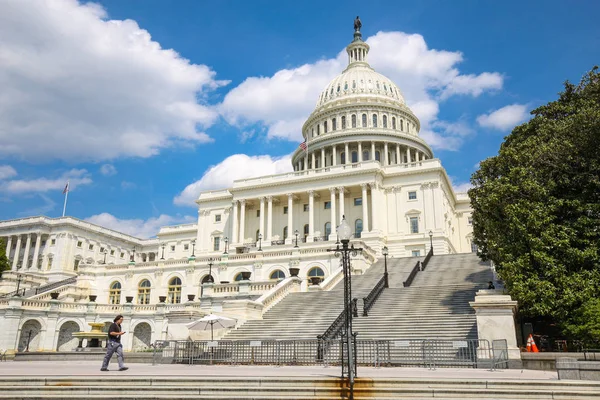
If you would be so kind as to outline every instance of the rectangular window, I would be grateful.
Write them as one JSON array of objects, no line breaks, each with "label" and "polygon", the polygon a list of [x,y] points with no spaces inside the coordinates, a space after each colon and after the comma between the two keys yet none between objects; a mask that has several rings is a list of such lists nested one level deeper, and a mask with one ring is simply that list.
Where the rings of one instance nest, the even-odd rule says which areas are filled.
[{"label": "rectangular window", "polygon": [[288,214],[288,206],[284,206],[283,209],[283,214]]},{"label": "rectangular window", "polygon": [[80,265],[80,260],[78,259],[77,258],[74,262],[74,271],[76,272],[78,271],[79,263]]},{"label": "rectangular window", "polygon": [[121,252],[120,254],[120,258],[124,258],[124,252]]},{"label": "rectangular window", "polygon": [[219,251],[220,249],[220,237],[214,237],[214,245],[213,250],[215,251]]},{"label": "rectangular window", "polygon": [[41,242],[41,247],[44,247],[46,245],[46,241],[45,240]]},{"label": "rectangular window", "polygon": [[184,244],[184,249],[186,252],[189,248],[189,245],[188,244]]},{"label": "rectangular window", "polygon": [[468,218],[468,225],[472,225],[473,223],[473,219],[470,215]]},{"label": "rectangular window", "polygon": [[413,250],[412,252],[412,256],[415,257],[420,257],[421,253],[420,255],[420,250]]},{"label": "rectangular window", "polygon": [[256,217],[260,217],[260,210],[256,210]]},{"label": "rectangular window", "polygon": [[362,198],[354,198],[354,206],[362,206]]},{"label": "rectangular window", "polygon": [[346,129],[346,116],[342,116],[341,119],[341,126],[342,124],[341,128],[343,129]]},{"label": "rectangular window", "polygon": [[308,212],[309,210],[309,204],[304,204],[303,206],[303,210],[304,212]]},{"label": "rectangular window", "polygon": [[417,233],[419,232],[419,228],[418,217],[410,217],[410,232],[413,233]]},{"label": "rectangular window", "polygon": [[352,128],[356,128],[357,126],[356,115],[352,115],[351,119],[352,121]]},{"label": "rectangular window", "polygon": [[170,245],[171,251],[172,252],[176,251],[175,250],[175,246],[173,244],[171,247]]},{"label": "rectangular window", "polygon": [[331,202],[329,201],[325,201],[324,204],[324,209],[331,209]]},{"label": "rectangular window", "polygon": [[56,243],[56,239],[51,239],[51,246],[55,245]]},{"label": "rectangular window", "polygon": [[328,131],[328,124],[326,120],[324,123],[324,133],[327,133]]},{"label": "rectangular window", "polygon": [[471,242],[471,252],[473,253],[477,253],[478,247],[474,242]]},{"label": "rectangular window", "polygon": [[77,243],[77,247],[80,248],[82,247],[82,241],[78,241]]},{"label": "rectangular window", "polygon": [[100,249],[100,253],[104,253],[105,249],[106,248],[102,247]]},{"label": "rectangular window", "polygon": [[93,244],[89,244],[88,248],[89,250],[93,250],[94,249],[94,245]]},{"label": "rectangular window", "polygon": [[417,192],[415,191],[412,191],[408,192],[408,199],[411,200],[416,200],[417,198]]},{"label": "rectangular window", "polygon": [[333,118],[332,121],[332,129],[333,131],[337,130],[337,122],[336,118]]},{"label": "rectangular window", "polygon": [[367,116],[366,114],[362,114],[362,127],[367,127]]},{"label": "rectangular window", "polygon": [[111,256],[114,256],[115,252],[115,250],[111,250],[110,253]]},{"label": "rectangular window", "polygon": [[215,222],[221,222],[221,214],[216,214],[215,217]]}]

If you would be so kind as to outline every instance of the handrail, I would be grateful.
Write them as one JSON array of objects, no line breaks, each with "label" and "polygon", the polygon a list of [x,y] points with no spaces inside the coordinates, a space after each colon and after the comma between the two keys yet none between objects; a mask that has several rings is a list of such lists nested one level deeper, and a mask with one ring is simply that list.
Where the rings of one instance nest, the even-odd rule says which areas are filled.
[{"label": "handrail", "polygon": [[433,255],[433,248],[430,248],[430,250],[422,263],[421,267],[421,271],[424,271],[429,261]]},{"label": "handrail", "polygon": [[375,302],[383,291],[386,286],[386,276],[384,275],[377,283],[371,291],[367,296],[363,298],[363,316],[368,316],[368,312],[374,304]]},{"label": "handrail", "polygon": [[[340,334],[343,327],[345,325],[347,308],[345,308],[322,335],[318,335],[317,338],[320,340],[328,341],[337,338]],[[352,313],[354,317],[358,317],[357,303],[358,299],[354,297],[350,305]]]},{"label": "handrail", "polygon": [[[36,288],[27,289],[35,291],[31,295],[37,295],[49,291],[58,287],[77,282],[77,277],[71,277],[63,280],[50,283]],[[12,297],[18,293],[14,291],[9,293],[4,294],[0,297],[4,298],[7,297]],[[25,296],[27,290],[23,288],[23,296]],[[21,290],[18,291],[21,292]]]},{"label": "handrail", "polygon": [[418,261],[417,262],[413,268],[406,281],[403,282],[403,287],[409,287],[412,283],[417,273],[420,269],[420,265],[421,263],[422,262]]}]

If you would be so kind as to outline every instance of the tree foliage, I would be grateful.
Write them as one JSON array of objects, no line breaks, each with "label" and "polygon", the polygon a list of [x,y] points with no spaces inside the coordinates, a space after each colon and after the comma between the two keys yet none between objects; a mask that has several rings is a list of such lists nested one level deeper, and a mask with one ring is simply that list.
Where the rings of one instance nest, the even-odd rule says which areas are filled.
[{"label": "tree foliage", "polygon": [[3,271],[10,270],[10,267],[7,255],[6,254],[6,244],[3,238],[0,238],[0,278],[1,276]]},{"label": "tree foliage", "polygon": [[[576,85],[567,82],[558,99],[534,110],[530,121],[517,127],[505,138],[498,155],[481,162],[479,170],[473,174],[471,181],[474,186],[469,192],[473,208],[474,239],[483,258],[493,260],[510,294],[518,301],[521,311],[525,316],[549,317],[562,327],[565,333],[599,339],[600,313],[593,314],[593,310],[599,310],[600,266],[599,248],[600,244],[600,74],[596,66]],[[591,316],[595,321],[584,321]]]}]

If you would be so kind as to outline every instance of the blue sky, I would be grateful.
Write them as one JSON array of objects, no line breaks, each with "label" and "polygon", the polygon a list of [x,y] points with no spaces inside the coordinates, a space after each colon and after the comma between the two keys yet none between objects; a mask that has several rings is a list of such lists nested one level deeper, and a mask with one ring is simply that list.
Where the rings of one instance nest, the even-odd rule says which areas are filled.
[{"label": "blue sky", "polygon": [[363,22],[363,38],[371,45],[370,62],[375,69],[393,79],[422,123],[422,133],[443,163],[457,188],[464,189],[478,162],[497,153],[499,145],[514,125],[526,120],[530,110],[555,98],[565,79],[575,82],[600,59],[599,3],[595,1],[459,1],[399,1],[290,2],[105,0],[86,4],[71,0],[6,0],[0,2],[0,140],[0,220],[43,214],[53,217],[61,216],[65,181],[71,181],[67,214],[140,236],[152,236],[161,225],[194,221],[197,215],[192,199],[202,190],[228,186],[233,179],[289,170],[288,155],[299,145],[301,121],[309,115],[322,88],[346,66],[343,50],[352,38],[352,19],[359,14]]}]

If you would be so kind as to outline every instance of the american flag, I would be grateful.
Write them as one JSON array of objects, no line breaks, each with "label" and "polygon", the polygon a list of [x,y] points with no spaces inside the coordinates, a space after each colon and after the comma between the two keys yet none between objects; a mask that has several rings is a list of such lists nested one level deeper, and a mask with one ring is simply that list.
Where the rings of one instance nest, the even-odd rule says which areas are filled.
[{"label": "american flag", "polygon": [[67,183],[62,193],[63,194],[67,194],[65,193],[69,192],[69,182],[67,182]]},{"label": "american flag", "polygon": [[305,140],[304,142],[302,142],[299,146],[302,150],[307,151],[307,144]]}]

